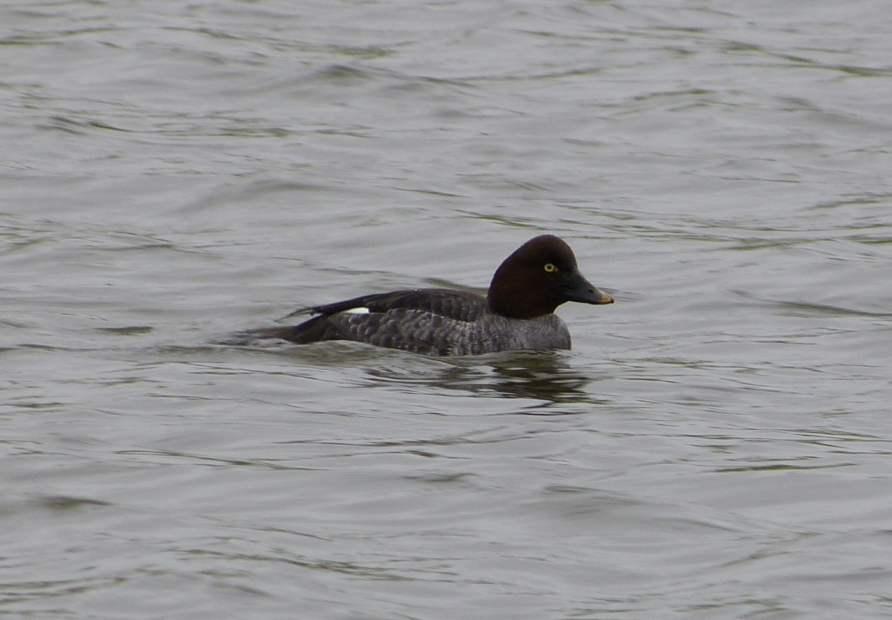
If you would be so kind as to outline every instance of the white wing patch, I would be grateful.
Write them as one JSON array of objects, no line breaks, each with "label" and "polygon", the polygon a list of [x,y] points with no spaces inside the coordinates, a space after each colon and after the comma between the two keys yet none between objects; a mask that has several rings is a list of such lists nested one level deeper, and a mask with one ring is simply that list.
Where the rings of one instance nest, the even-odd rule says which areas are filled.
[{"label": "white wing patch", "polygon": [[369,308],[365,307],[358,307],[356,308],[352,308],[344,311],[344,313],[353,314],[369,314],[370,312]]}]

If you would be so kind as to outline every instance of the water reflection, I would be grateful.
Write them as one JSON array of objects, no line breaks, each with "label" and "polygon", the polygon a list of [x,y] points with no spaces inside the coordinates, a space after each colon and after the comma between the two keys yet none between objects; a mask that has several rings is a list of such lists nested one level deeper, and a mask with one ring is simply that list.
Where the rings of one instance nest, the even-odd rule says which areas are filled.
[{"label": "water reflection", "polygon": [[376,382],[385,381],[415,385],[422,384],[433,390],[455,390],[467,393],[487,395],[496,394],[508,398],[531,399],[552,403],[592,403],[592,395],[584,389],[596,378],[571,366],[561,354],[556,353],[516,352],[516,353],[449,360],[427,368],[420,372],[417,366],[407,367],[376,365],[366,369],[367,375],[374,378]]},{"label": "water reflection", "polygon": [[[266,340],[247,343],[238,340],[242,352],[286,357],[301,367],[340,369],[351,376],[358,369],[365,378],[359,382],[368,387],[395,386],[431,394],[444,391],[476,395],[493,395],[510,398],[536,400],[547,404],[595,403],[606,402],[593,397],[588,385],[600,378],[593,369],[575,367],[570,363],[574,358],[563,352],[516,351],[477,356],[447,358],[431,357],[341,341],[298,346]],[[234,340],[215,342],[224,348],[231,346]]]}]

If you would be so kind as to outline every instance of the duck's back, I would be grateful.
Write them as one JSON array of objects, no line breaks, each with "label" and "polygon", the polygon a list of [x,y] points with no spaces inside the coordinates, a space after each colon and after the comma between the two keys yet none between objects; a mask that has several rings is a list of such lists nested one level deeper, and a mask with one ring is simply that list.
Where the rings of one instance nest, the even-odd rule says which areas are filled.
[{"label": "duck's back", "polygon": [[444,289],[415,289],[367,295],[340,302],[308,308],[301,311],[315,314],[328,315],[365,309],[370,313],[385,313],[392,310],[404,309],[409,310],[420,310],[460,321],[474,321],[483,313],[487,311],[487,300],[483,296],[469,292]]}]

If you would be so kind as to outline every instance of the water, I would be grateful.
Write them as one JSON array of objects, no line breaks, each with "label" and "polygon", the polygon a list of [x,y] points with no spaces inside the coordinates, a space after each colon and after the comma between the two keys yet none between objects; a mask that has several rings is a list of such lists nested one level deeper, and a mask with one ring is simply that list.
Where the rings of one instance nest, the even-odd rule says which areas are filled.
[{"label": "water", "polygon": [[[891,67],[886,4],[868,0],[848,3],[620,2],[520,3],[24,2],[0,8],[0,296],[0,481],[0,613],[11,617],[76,618],[884,618],[892,606],[892,423],[889,418],[892,299]],[[432,285],[484,288],[500,260],[540,231],[560,234],[574,247],[584,275],[618,299],[614,307],[566,306],[559,310],[574,336],[573,352],[444,360],[336,343],[315,347],[234,348],[215,344],[239,329],[265,326],[299,306],[395,288]]]}]

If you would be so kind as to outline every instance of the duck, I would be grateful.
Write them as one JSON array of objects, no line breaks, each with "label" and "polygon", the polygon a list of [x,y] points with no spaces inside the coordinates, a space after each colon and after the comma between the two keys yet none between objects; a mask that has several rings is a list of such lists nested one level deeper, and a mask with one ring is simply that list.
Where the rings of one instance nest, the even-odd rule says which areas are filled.
[{"label": "duck", "polygon": [[598,305],[615,303],[613,298],[590,283],[579,271],[574,253],[567,243],[556,235],[544,234],[530,239],[505,259],[495,271],[486,296],[466,291],[438,288],[426,288],[369,294],[342,301],[299,309],[285,318],[310,313],[310,318],[299,324],[256,331],[261,337],[279,339],[300,345],[337,340],[358,342],[432,356],[466,356],[517,350],[571,350],[571,335],[565,322],[553,312],[566,301]]}]

